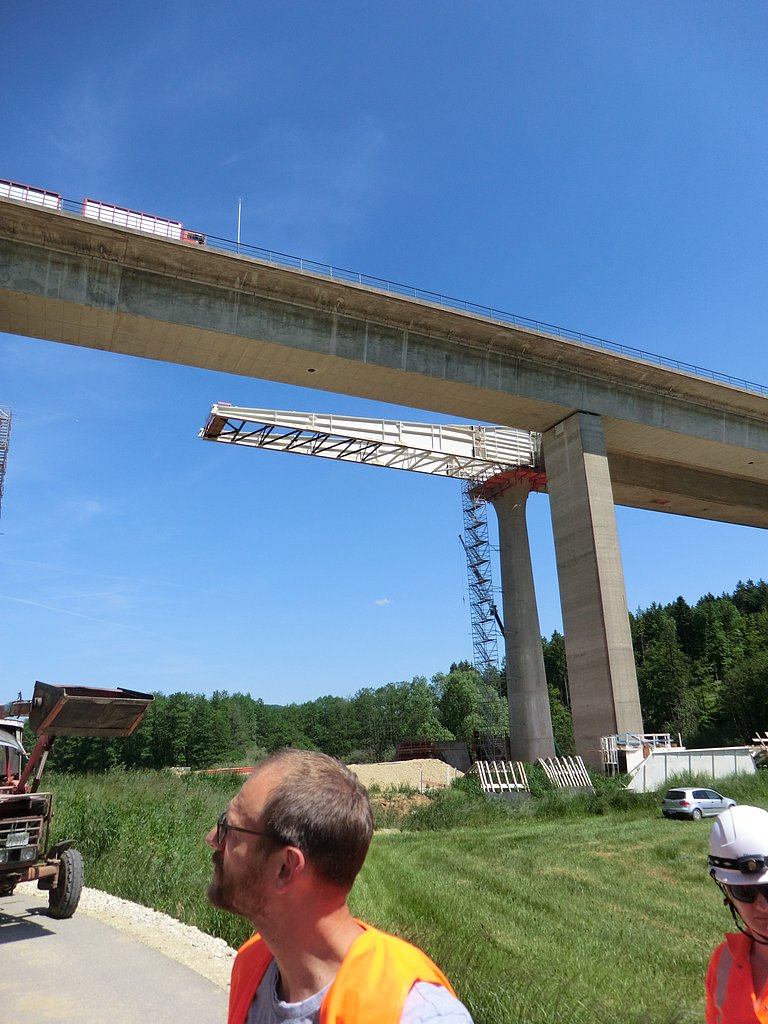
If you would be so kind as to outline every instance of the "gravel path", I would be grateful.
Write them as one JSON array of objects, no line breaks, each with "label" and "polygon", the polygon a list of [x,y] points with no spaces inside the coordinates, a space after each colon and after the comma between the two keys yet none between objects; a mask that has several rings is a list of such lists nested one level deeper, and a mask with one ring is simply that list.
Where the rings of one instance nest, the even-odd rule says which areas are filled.
[{"label": "gravel path", "polygon": [[[224,940],[212,937],[191,926],[182,923],[167,915],[86,886],[83,890],[77,913],[94,917],[136,940],[158,951],[193,970],[224,990],[228,989],[231,970],[235,952]],[[37,889],[35,882],[19,884],[17,891],[47,901],[47,894]]]}]

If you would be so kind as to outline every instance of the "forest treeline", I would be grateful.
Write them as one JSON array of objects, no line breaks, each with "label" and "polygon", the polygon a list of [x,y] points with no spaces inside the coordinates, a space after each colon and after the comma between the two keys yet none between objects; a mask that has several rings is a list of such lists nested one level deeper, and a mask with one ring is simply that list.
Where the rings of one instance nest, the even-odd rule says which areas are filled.
[{"label": "forest treeline", "polygon": [[[351,697],[326,696],[299,704],[273,705],[243,693],[216,692],[210,697],[191,693],[158,694],[139,728],[127,739],[60,738],[48,764],[57,771],[99,771],[120,766],[131,769],[188,766],[194,769],[255,763],[260,756],[286,745],[321,750],[348,762],[377,761],[393,757],[397,741],[416,738],[471,740],[476,731],[504,733],[508,727],[504,675],[496,671],[484,678],[466,661],[453,664],[447,672],[360,690]],[[739,582],[732,594],[718,597],[708,594],[691,607],[682,597],[667,606],[655,604],[630,616],[645,731],[678,733],[688,746],[748,742],[756,732],[768,729],[768,583]],[[564,637],[555,631],[549,640],[542,639],[555,735],[562,754],[574,752]]]}]

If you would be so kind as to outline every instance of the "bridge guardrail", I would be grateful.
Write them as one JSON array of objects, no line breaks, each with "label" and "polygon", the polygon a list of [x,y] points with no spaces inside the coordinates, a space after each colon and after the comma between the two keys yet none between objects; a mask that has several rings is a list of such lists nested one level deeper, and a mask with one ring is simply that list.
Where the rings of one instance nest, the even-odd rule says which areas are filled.
[{"label": "bridge guardrail", "polygon": [[[252,257],[268,263],[318,274],[332,279],[365,286],[389,293],[432,303],[442,307],[483,317],[501,323],[530,329],[653,364],[762,395],[768,395],[767,386],[599,337],[457,298],[355,271],[216,236],[195,230],[191,233],[204,238],[207,246],[214,249]],[[64,199],[61,205],[64,210],[82,216],[82,202]]]}]

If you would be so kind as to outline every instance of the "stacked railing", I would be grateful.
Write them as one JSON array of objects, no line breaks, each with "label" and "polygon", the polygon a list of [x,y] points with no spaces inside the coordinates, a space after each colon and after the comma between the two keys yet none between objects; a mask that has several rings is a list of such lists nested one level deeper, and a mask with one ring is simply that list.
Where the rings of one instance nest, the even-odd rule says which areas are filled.
[{"label": "stacked railing", "polygon": [[531,792],[523,762],[501,761],[476,761],[475,766],[479,775],[483,791],[487,793],[498,793]]},{"label": "stacked railing", "polygon": [[588,789],[594,791],[593,784],[582,759],[580,756],[538,759],[538,763],[543,769],[553,787],[564,789]]}]

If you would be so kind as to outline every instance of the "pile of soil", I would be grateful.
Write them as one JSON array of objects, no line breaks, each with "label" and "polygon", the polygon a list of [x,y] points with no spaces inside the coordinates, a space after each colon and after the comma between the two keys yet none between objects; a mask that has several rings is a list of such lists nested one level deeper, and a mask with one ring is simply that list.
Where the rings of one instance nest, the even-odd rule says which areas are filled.
[{"label": "pile of soil", "polygon": [[376,786],[383,791],[407,786],[421,792],[427,789],[448,787],[456,778],[461,777],[463,773],[437,758],[420,758],[411,760],[369,764],[352,764],[348,766],[366,787]]}]

